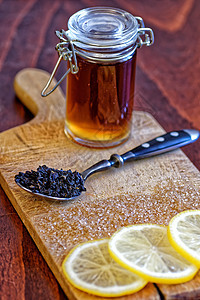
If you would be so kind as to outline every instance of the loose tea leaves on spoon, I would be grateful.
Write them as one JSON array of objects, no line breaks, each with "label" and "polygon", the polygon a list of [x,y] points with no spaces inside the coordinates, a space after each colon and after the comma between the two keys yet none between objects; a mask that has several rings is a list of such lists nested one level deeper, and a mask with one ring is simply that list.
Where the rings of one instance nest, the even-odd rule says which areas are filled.
[{"label": "loose tea leaves on spoon", "polygon": [[30,190],[35,193],[46,195],[54,197],[65,198],[69,198],[74,197],[80,195],[82,191],[86,191],[86,188],[84,186],[84,181],[80,173],[76,171],[73,172],[70,170],[65,171],[61,169],[60,170],[52,168],[50,168],[45,165],[37,167],[37,171],[30,170],[32,171],[20,172],[15,176],[15,181],[24,187]]}]

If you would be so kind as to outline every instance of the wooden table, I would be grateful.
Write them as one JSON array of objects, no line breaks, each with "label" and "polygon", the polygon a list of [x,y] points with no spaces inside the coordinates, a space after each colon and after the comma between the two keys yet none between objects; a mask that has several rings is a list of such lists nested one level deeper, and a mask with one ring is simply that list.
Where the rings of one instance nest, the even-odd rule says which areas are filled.
[{"label": "wooden table", "polygon": [[[34,67],[46,70],[51,72],[57,59],[57,52],[53,49],[58,40],[53,32],[57,29],[66,28],[67,19],[76,11],[89,6],[103,5],[123,8],[137,16],[142,16],[146,26],[153,28],[155,35],[155,45],[149,48],[142,48],[138,53],[135,104],[135,109],[150,112],[166,131],[185,128],[193,128],[200,129],[200,60],[199,56],[200,50],[200,2],[196,0],[159,1],[155,0],[111,0],[93,1],[89,0],[47,1],[0,0],[0,17],[1,21],[0,32],[1,37],[0,50],[0,132],[29,121],[32,116],[15,96],[13,88],[13,81],[17,72],[23,68]],[[4,191],[0,188],[0,298],[4,300],[11,299],[67,299],[63,292],[12,206]],[[191,146],[186,146],[183,151],[200,171],[200,140]]]}]

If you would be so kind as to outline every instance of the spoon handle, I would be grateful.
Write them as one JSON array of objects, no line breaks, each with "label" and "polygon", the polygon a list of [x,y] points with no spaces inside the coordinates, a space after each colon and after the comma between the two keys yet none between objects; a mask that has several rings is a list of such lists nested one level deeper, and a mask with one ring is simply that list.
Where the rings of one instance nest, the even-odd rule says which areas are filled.
[{"label": "spoon handle", "polygon": [[123,158],[123,162],[131,161],[132,160],[139,159],[156,155],[173,150],[193,142],[197,140],[198,139],[200,134],[199,131],[192,129],[186,129],[182,130],[169,132],[144,143],[120,156]]},{"label": "spoon handle", "polygon": [[156,155],[173,150],[175,149],[193,142],[198,139],[200,134],[199,131],[191,129],[184,129],[184,130],[168,132],[149,141],[144,143],[137,147],[121,155],[116,154],[112,154],[109,160],[103,160],[97,163],[86,170],[82,172],[82,174],[84,181],[90,176],[95,173],[107,170],[113,167],[117,168],[123,166],[124,163],[130,161]]}]

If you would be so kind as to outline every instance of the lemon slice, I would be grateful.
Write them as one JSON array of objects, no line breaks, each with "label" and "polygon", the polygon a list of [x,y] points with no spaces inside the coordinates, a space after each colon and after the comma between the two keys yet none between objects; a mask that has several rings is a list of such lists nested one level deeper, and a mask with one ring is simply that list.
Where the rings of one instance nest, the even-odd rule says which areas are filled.
[{"label": "lemon slice", "polygon": [[122,228],[111,237],[109,244],[109,250],[113,258],[124,267],[136,273],[147,280],[156,283],[165,283],[169,284],[182,283],[191,280],[196,273],[198,269],[179,254],[171,245],[167,236],[167,227],[158,225],[148,224],[142,224],[140,225],[134,225]]},{"label": "lemon slice", "polygon": [[174,217],[173,217],[169,223],[168,230],[168,237],[173,247],[184,257],[189,261],[190,261],[198,267],[200,267],[200,210],[188,210],[178,214]]},{"label": "lemon slice", "polygon": [[92,294],[104,297],[115,297],[124,295],[131,294],[143,288],[148,282],[137,275],[125,269],[116,263],[111,257],[108,250],[108,239],[103,239],[84,243],[77,246],[68,254],[63,263],[62,266],[64,273],[70,283],[79,289]]}]

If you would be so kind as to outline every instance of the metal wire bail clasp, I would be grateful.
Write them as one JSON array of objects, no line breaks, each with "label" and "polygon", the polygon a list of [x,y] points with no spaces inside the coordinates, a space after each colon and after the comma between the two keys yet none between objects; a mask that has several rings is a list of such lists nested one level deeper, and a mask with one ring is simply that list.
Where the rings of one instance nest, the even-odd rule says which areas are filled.
[{"label": "metal wire bail clasp", "polygon": [[154,42],[154,34],[152,29],[150,28],[145,28],[145,26],[142,18],[140,17],[134,17],[137,19],[139,26],[138,30],[138,34],[137,47],[140,48],[144,45],[149,46],[153,44]]},{"label": "metal wire bail clasp", "polygon": [[[62,29],[61,31],[56,31],[56,35],[59,37],[60,41],[61,42],[56,45],[56,50],[58,51],[59,55],[59,57],[51,75],[47,83],[41,93],[42,96],[45,97],[52,93],[60,84],[71,71],[72,75],[77,73],[79,69],[78,68],[77,62],[76,55],[73,43],[68,34],[65,30]],[[62,59],[69,62],[69,67],[68,69],[61,78],[49,92],[46,92],[50,85]]]}]

